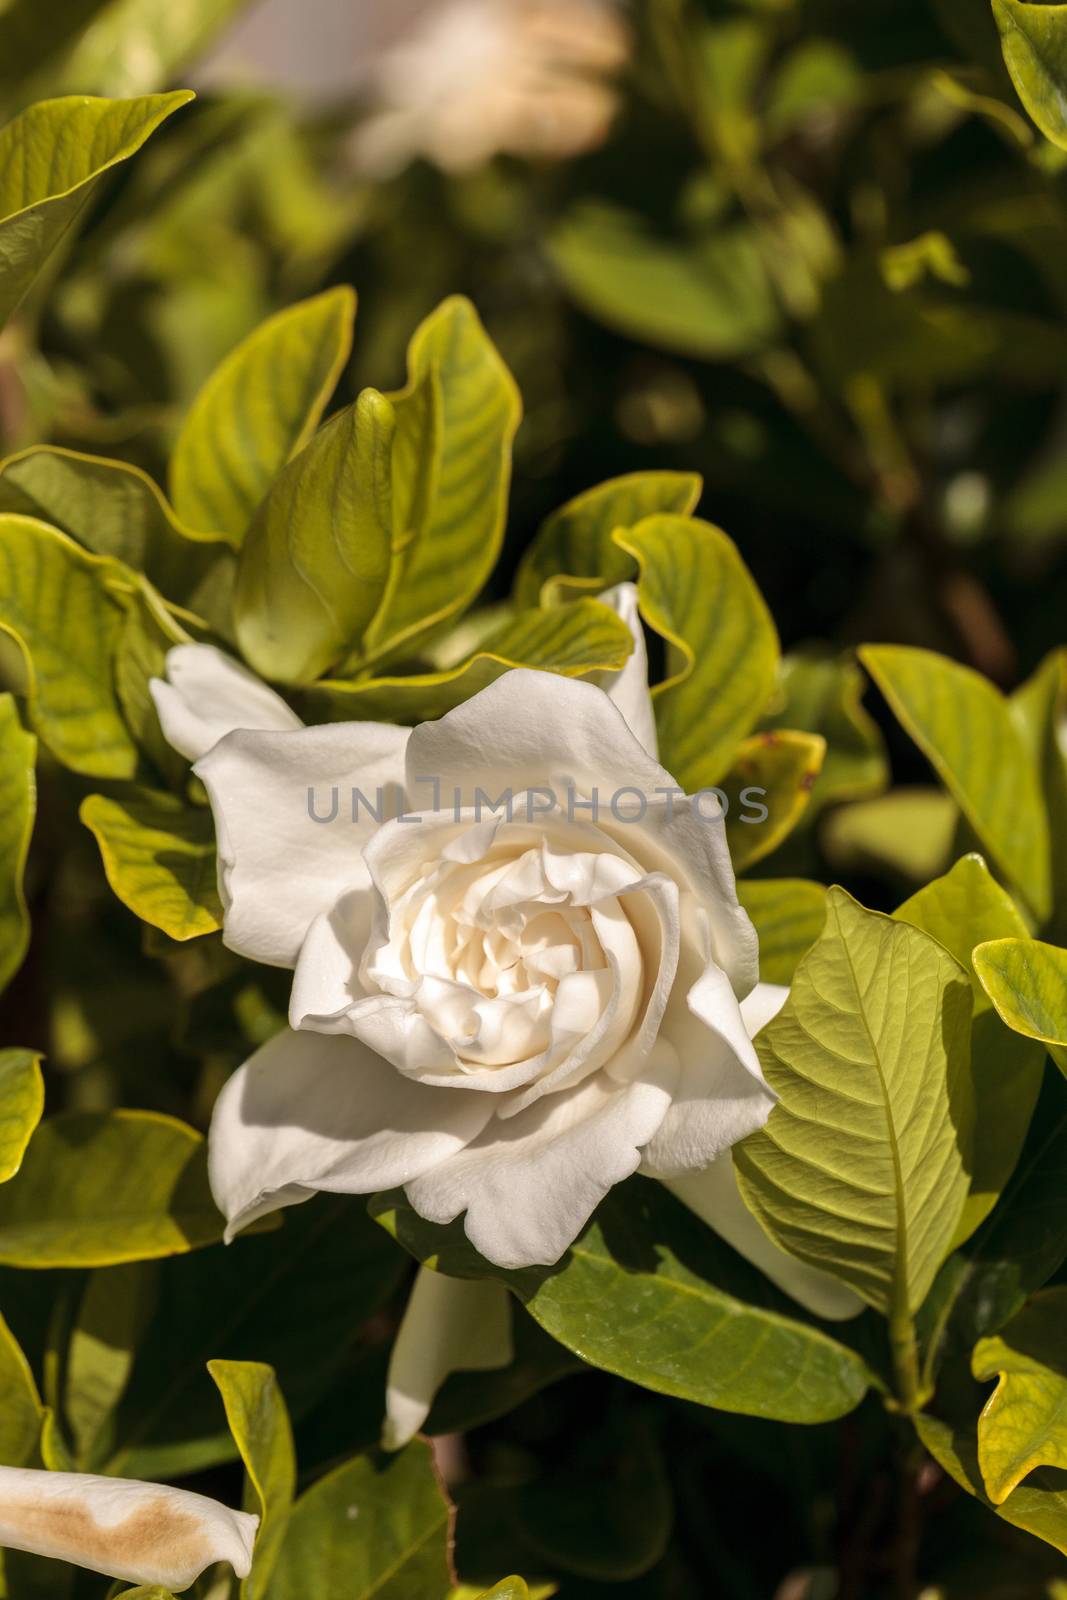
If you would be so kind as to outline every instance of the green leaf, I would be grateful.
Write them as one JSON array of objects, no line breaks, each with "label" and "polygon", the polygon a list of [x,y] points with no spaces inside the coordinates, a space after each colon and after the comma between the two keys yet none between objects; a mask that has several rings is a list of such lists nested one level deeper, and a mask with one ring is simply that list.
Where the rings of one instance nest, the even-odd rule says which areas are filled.
[{"label": "green leaf", "polygon": [[350,354],[356,299],[351,289],[341,286],[275,314],[238,345],[212,374],[192,405],[176,443],[170,470],[171,493],[178,516],[190,526],[216,532],[239,547],[255,511],[286,463],[309,443]]},{"label": "green leaf", "polygon": [[999,1378],[997,1389],[987,1402],[978,1421],[978,1458],[987,1494],[998,1506],[1039,1467],[1067,1470],[1067,1370],[1065,1366],[1063,1332],[1067,1310],[1067,1288],[1059,1287],[1040,1293],[996,1336],[980,1340],[973,1353],[972,1372],[979,1383]]},{"label": "green leaf", "polygon": [[1016,1167],[1040,1091],[1044,1068],[1044,1052],[1033,1044],[1005,1031],[986,996],[972,964],[972,952],[985,940],[1015,935],[1028,938],[1022,918],[1005,890],[995,882],[981,857],[972,853],[962,858],[950,871],[914,895],[894,913],[896,918],[923,930],[945,947],[970,974],[974,999],[971,1063],[976,1109],[971,1187],[954,1243],[961,1243],[990,1212]]},{"label": "green leaf", "polygon": [[21,1267],[99,1266],[160,1257],[192,1249],[221,1237],[224,1223],[213,1203],[207,1181],[204,1140],[194,1130],[168,1116],[146,1111],[119,1110],[108,1112],[69,1112],[43,1121],[32,1139],[17,1177],[0,1189],[0,1263]]},{"label": "green leaf", "polygon": [[155,1263],[132,1262],[125,1265],[94,1271],[89,1275],[79,1305],[66,1354],[63,1410],[71,1432],[76,1470],[91,1472],[107,1443],[107,1425],[127,1386],[138,1345],[153,1311]]},{"label": "green leaf", "polygon": [[44,1104],[44,1089],[40,1066],[40,1057],[36,1052],[18,1048],[0,1049],[0,1182],[6,1182],[18,1173],[31,1137],[42,1116]]},{"label": "green leaf", "polygon": [[296,1504],[269,1590],[269,1600],[306,1600],[310,1593],[322,1600],[412,1600],[412,1596],[443,1596],[449,1585],[448,1551],[452,1510],[438,1481],[429,1447],[417,1439],[397,1454],[358,1456],[318,1481]]},{"label": "green leaf", "polygon": [[1035,767],[1013,720],[1008,702],[987,679],[970,669],[930,651],[900,646],[864,646],[858,653],[899,720],[927,757],[995,864],[1020,891],[1032,911],[1042,922],[1050,912],[1050,862],[1048,822]]},{"label": "green leaf", "polygon": [[992,0],[993,12],[1000,34],[1005,63],[1022,104],[1043,134],[1055,144],[1067,149],[1067,6],[1025,3],[1020,0]]},{"label": "green leaf", "polygon": [[222,907],[218,896],[214,826],[210,812],[205,807],[190,807],[171,795],[140,789],[128,789],[120,800],[92,794],[84,799],[78,814],[97,840],[109,885],[120,901],[143,920],[180,942],[219,930],[222,924]]},{"label": "green leaf", "polygon": [[[496,565],[506,521],[511,468],[511,444],[521,416],[521,400],[515,383],[484,329],[472,305],[461,297],[450,297],[419,326],[408,349],[409,386],[396,396],[398,451],[393,475],[397,509],[425,504],[425,511],[408,526],[397,524],[399,541],[388,589],[364,641],[362,655],[343,664],[346,672],[385,656],[427,630],[465,610],[476,597]],[[424,472],[426,457],[433,461],[429,494],[412,493],[409,480],[419,461]],[[427,374],[435,373],[440,396],[440,415],[426,401]]]},{"label": "green leaf", "polygon": [[529,1600],[530,1591],[524,1580],[516,1575],[502,1580],[491,1589],[484,1591],[479,1600]]},{"label": "green leaf", "polygon": [[828,657],[811,652],[786,655],[780,664],[779,683],[783,703],[762,720],[766,729],[798,729],[821,735],[827,743],[824,759],[811,791],[809,814],[813,815],[828,803],[861,798],[884,790],[888,777],[888,763],[882,733],[862,705],[864,678],[851,655]]},{"label": "green leaf", "polygon": [[1067,1555],[1067,1488],[1062,1487],[1062,1475],[1051,1471],[1038,1471],[1016,1489],[999,1505],[990,1500],[985,1491],[979,1465],[974,1426],[956,1426],[922,1412],[915,1419],[915,1426],[925,1447],[954,1481],[1008,1523],[1036,1536]]},{"label": "green leaf", "polygon": [[351,682],[325,680],[309,688],[306,698],[313,711],[313,720],[385,720],[403,723],[438,717],[466,700],[507,671],[520,667],[556,672],[572,678],[622,669],[633,647],[627,624],[607,607],[584,598],[554,609],[517,612],[462,662],[446,671],[402,677],[368,678]]},{"label": "green leaf", "polygon": [[542,604],[546,584],[556,593],[564,584],[567,590],[602,590],[633,575],[633,562],[611,537],[615,530],[631,527],[656,511],[687,516],[695,509],[702,488],[700,476],[690,473],[651,471],[628,474],[607,481],[574,497],[545,521],[521,561],[515,583],[515,601],[520,607]]},{"label": "green leaf", "polygon": [[875,1308],[891,1317],[911,1315],[922,1302],[951,1243],[967,1193],[973,1130],[973,1104],[969,1072],[971,989],[959,964],[933,939],[911,927],[865,909],[838,887],[828,893],[824,934],[800,964],[783,1011],[758,1035],[757,1048],[768,1081],[781,1097],[766,1127],[734,1148],[742,1194],[771,1237],[785,1250],[845,1281]]},{"label": "green leaf", "polygon": [[[477,1256],[458,1223],[442,1229],[422,1221],[399,1192],[373,1198],[370,1212],[419,1259],[456,1277],[497,1277],[517,1293],[540,1326],[584,1361],[651,1390],[724,1410],[794,1422],[828,1421],[856,1407],[873,1378],[862,1359],[810,1320],[656,1182],[638,1180],[613,1190],[559,1267],[504,1274]],[[751,1361],[754,1347],[760,1349],[759,1363]]]},{"label": "green leaf", "polygon": [[549,241],[550,256],[571,295],[584,310],[613,329],[663,349],[715,360],[728,360],[766,348],[780,328],[781,314],[754,230],[748,222],[731,223],[698,241],[660,237],[650,232],[642,218],[598,202],[575,207],[554,230]]},{"label": "green leaf", "polygon": [[141,94],[166,84],[186,65],[203,53],[224,27],[246,7],[250,0],[183,0],[180,5],[171,0],[105,0],[86,29],[77,37],[59,70],[63,86],[76,93]]},{"label": "green leaf", "polygon": [[113,557],[135,571],[144,573],[159,590],[174,599],[184,600],[211,569],[224,545],[182,526],[156,484],[136,466],[53,447],[35,446],[0,463],[0,511],[16,512],[43,521],[65,533],[97,555]]},{"label": "green leaf", "polygon": [[724,533],[706,522],[659,513],[616,535],[617,543],[636,558],[641,571],[637,585],[642,618],[667,640],[668,678],[653,689],[661,759],[688,794],[716,783],[728,767],[741,740],[751,731],[773,689],[778,659],[778,640],[769,612],[737,549]]},{"label": "green leaf", "polygon": [[1035,940],[1015,937],[995,939],[978,947],[974,952],[974,967],[981,984],[1000,1017],[1014,1031],[1044,1044],[1063,1072],[1067,1075],[1067,951]]},{"label": "green leaf", "polygon": [[827,746],[820,735],[783,730],[756,734],[742,742],[720,784],[728,799],[725,830],[735,870],[740,873],[773,852],[794,829],[808,807]]},{"label": "green leaf", "polygon": [[76,772],[95,777],[127,778],[135,772],[138,753],[122,717],[113,679],[113,660],[122,626],[123,607],[105,586],[117,569],[109,561],[84,553],[74,542],[44,524],[17,514],[0,515],[0,634],[12,635],[21,653],[30,714],[38,735],[59,761]]},{"label": "green leaf", "polygon": [[948,864],[959,823],[959,810],[949,795],[933,787],[917,786],[892,790],[889,794],[836,807],[824,819],[819,838],[828,860],[837,872],[871,872],[901,880],[904,885],[923,883],[942,872]]},{"label": "green leaf", "polygon": [[209,1359],[250,1360],[272,1367],[295,1423],[333,1395],[360,1328],[395,1294],[405,1270],[405,1257],[350,1197],[321,1196],[286,1212],[281,1228],[241,1236],[229,1249],[207,1249],[167,1260],[159,1266],[157,1309],[138,1349],[133,1374],[118,1411],[110,1453],[102,1469],[122,1477],[180,1478],[235,1458],[236,1448],[205,1365]]},{"label": "green leaf", "polygon": [[30,927],[23,886],[23,877],[33,826],[36,800],[35,771],[36,740],[22,728],[15,702],[10,695],[0,693],[0,991],[4,988],[22,963],[29,941]]},{"label": "green leaf", "polygon": [[189,771],[186,761],[165,739],[150,689],[151,679],[165,677],[167,652],[175,645],[191,642],[191,635],[147,580],[131,573],[132,587],[111,591],[123,606],[124,617],[115,655],[114,673],[116,690],[127,725],[140,747],[175,789],[184,786]]},{"label": "green leaf", "polygon": [[235,600],[236,638],[248,662],[265,677],[289,684],[309,683],[357,646],[386,588],[392,544],[391,454],[396,418],[391,401],[367,388],[354,404],[332,418],[280,475],[255,516],[241,552]]},{"label": "green leaf", "polygon": [[241,1583],[241,1595],[252,1600],[267,1593],[269,1582],[285,1534],[296,1486],[296,1464],[291,1425],[286,1407],[271,1367],[257,1362],[212,1360],[207,1367],[223,1398],[228,1423],[244,1464],[248,1480],[243,1508],[260,1515],[251,1575]]},{"label": "green leaf", "polygon": [[825,921],[826,890],[822,884],[802,879],[755,879],[738,881],[738,898],[755,925],[759,940],[760,976],[764,982],[789,984],[802,957],[819,936]]},{"label": "green leaf", "polygon": [[0,1395],[4,1399],[0,1411],[0,1465],[17,1467],[33,1464],[37,1451],[45,1414],[29,1364],[5,1321],[0,1316]]},{"label": "green leaf", "polygon": [[1051,833],[1052,861],[1053,911],[1048,933],[1057,942],[1067,941],[1067,751],[1061,741],[1061,731],[1067,724],[1067,650],[1060,649],[1050,653],[1035,673],[1011,698],[1012,713],[1041,776]]},{"label": "green leaf", "polygon": [[39,102],[0,130],[0,327],[24,297],[37,272],[86,204],[97,180],[107,170],[132,156],[167,117],[194,98],[188,90],[136,99],[107,101],[75,97]]}]

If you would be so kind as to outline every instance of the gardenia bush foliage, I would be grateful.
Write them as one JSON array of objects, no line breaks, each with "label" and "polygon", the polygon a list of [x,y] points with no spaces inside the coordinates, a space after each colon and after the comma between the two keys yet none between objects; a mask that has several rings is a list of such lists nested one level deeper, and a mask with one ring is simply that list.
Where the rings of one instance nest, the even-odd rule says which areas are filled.
[{"label": "gardenia bush foliage", "polygon": [[776,0],[607,6],[447,0],[377,63],[364,102],[319,116],[258,93],[172,89],[238,5],[64,4],[54,22],[17,0],[0,13],[0,591],[0,1592],[4,1600],[547,1600],[806,1600],[1067,1595],[1067,681],[1063,405],[1067,6],[997,0],[900,0],[895,12]]}]

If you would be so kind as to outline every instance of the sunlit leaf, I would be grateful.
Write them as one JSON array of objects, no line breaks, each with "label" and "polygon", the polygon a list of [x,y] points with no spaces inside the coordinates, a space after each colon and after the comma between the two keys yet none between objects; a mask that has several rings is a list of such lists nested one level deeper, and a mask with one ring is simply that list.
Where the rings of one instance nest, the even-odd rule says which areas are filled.
[{"label": "sunlit leaf", "polygon": [[978,1458],[988,1496],[999,1505],[1038,1468],[1067,1469],[1067,1431],[1063,1420],[1067,1412],[1067,1369],[1064,1357],[1063,1332],[1067,1310],[1067,1288],[1052,1288],[1036,1296],[998,1335],[979,1341],[973,1353],[972,1371],[979,1383],[999,1379],[997,1389],[987,1402],[978,1421]]},{"label": "sunlit leaf", "polygon": [[824,925],[826,890],[822,884],[802,879],[768,879],[739,880],[737,887],[740,901],[754,923],[759,939],[760,976],[763,982],[789,984],[802,957],[817,939]]},{"label": "sunlit leaf", "polygon": [[974,1423],[954,1426],[927,1413],[920,1413],[914,1421],[923,1444],[951,1478],[1007,1522],[1047,1542],[1062,1553],[1067,1555],[1067,1487],[1063,1486],[1061,1473],[1046,1469],[1036,1471],[999,1505],[990,1500],[985,1490],[979,1464]]},{"label": "sunlit leaf", "polygon": [[251,1575],[241,1583],[241,1594],[252,1600],[267,1593],[270,1579],[285,1534],[296,1485],[296,1464],[290,1420],[272,1368],[263,1364],[245,1361],[211,1360],[207,1368],[222,1394],[227,1420],[245,1466],[247,1481],[244,1508],[260,1516]]},{"label": "sunlit leaf", "polygon": [[119,800],[92,794],[83,801],[79,814],[99,846],[109,884],[118,898],[143,920],[177,940],[185,940],[218,930],[222,923],[222,907],[218,896],[214,824],[207,808],[191,808],[169,794],[131,788]]},{"label": "sunlit leaf", "polygon": [[249,4],[247,0],[139,0],[107,0],[96,6],[92,22],[74,41],[60,69],[62,85],[74,93],[139,94],[164,86],[187,64],[195,60],[234,17]]},{"label": "sunlit leaf", "polygon": [[37,741],[22,728],[15,702],[10,695],[0,693],[0,989],[4,988],[23,961],[29,938],[29,921],[23,887],[23,874],[33,826],[36,802],[34,765]]},{"label": "sunlit leaf", "polygon": [[0,1466],[23,1466],[31,1464],[37,1449],[44,1417],[44,1412],[29,1364],[6,1323],[0,1316],[0,1396],[4,1397],[0,1411]]},{"label": "sunlit leaf", "polygon": [[856,799],[880,792],[888,780],[888,759],[880,731],[862,704],[864,678],[852,657],[823,656],[811,651],[788,654],[781,661],[778,678],[783,703],[762,719],[767,729],[798,729],[823,736],[827,749],[811,790],[810,811],[812,815],[828,803]]},{"label": "sunlit leaf", "polygon": [[1044,1044],[1063,1071],[1067,1074],[1067,951],[1035,940],[1007,936],[981,945],[974,951],[974,966],[981,983],[1001,1018],[1014,1031]]},{"label": "sunlit leaf", "polygon": [[1062,148],[1067,148],[1067,5],[1036,4],[1029,0],[992,0],[993,14],[1000,33],[1004,59],[1020,100],[1043,134]]},{"label": "sunlit leaf", "polygon": [[44,1091],[39,1055],[33,1051],[16,1048],[0,1049],[0,1183],[13,1178],[21,1166],[28,1143],[41,1118],[44,1105]]},{"label": "sunlit leaf", "polygon": [[740,743],[730,767],[721,780],[721,787],[728,797],[726,832],[735,871],[743,872],[772,852],[792,832],[808,807],[827,747],[821,735],[784,730],[756,734]]},{"label": "sunlit leaf", "polygon": [[92,1470],[107,1441],[106,1427],[126,1388],[141,1337],[153,1311],[155,1265],[151,1262],[132,1262],[122,1266],[96,1269],[89,1276],[79,1303],[65,1358],[64,1413],[69,1425],[77,1470]]}]

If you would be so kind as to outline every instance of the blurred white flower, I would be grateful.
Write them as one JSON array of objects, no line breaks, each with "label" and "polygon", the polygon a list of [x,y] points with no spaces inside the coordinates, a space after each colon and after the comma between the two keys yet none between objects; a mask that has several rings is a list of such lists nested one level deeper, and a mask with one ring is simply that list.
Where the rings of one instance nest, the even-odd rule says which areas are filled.
[{"label": "blurred white flower", "polygon": [[612,0],[444,0],[421,14],[409,32],[377,61],[370,83],[375,109],[360,130],[356,142],[356,164],[367,177],[387,178],[421,155],[449,172],[475,168],[499,153],[544,160],[562,160],[596,147],[605,139],[618,102],[607,80],[625,64],[630,50],[630,33]]},{"label": "blurred white flower", "polygon": [[133,1584],[158,1585],[173,1592],[188,1588],[205,1569],[217,1562],[228,1562],[239,1579],[249,1575],[259,1517],[232,1509],[206,1496],[157,1484],[116,1478],[0,1466],[0,1546],[60,1560]]}]

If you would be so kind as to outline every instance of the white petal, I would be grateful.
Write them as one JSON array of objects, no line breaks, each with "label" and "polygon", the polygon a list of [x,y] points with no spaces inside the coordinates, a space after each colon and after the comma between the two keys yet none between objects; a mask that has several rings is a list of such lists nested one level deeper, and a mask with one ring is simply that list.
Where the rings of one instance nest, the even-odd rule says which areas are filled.
[{"label": "white petal", "polygon": [[249,1574],[258,1516],[233,1510],[206,1496],[157,1484],[80,1474],[0,1467],[0,1546],[58,1559],[134,1584],[157,1585],[172,1591],[184,1590],[212,1563],[224,1561],[243,1579]]},{"label": "white petal", "polygon": [[511,1119],[494,1119],[466,1149],[405,1186],[412,1205],[425,1219],[446,1224],[466,1209],[465,1230],[477,1250],[489,1261],[507,1268],[554,1264],[575,1239],[604,1195],[638,1168],[641,1148],[652,1138],[668,1108],[677,1066],[667,1053],[653,1053],[640,1080],[622,1087],[601,1073],[571,1090],[548,1096]]},{"label": "white petal", "polygon": [[852,1291],[829,1274],[802,1263],[776,1246],[744,1204],[737,1185],[732,1158],[728,1152],[703,1170],[689,1172],[667,1181],[667,1187],[730,1245],[760,1269],[778,1287],[815,1315],[834,1320],[844,1320],[860,1313],[864,1304]]},{"label": "white petal", "polygon": [[209,1137],[209,1174],[215,1199],[229,1223],[229,1236],[260,1215],[309,1197],[313,1192],[364,1193],[394,1187],[422,1174],[461,1150],[483,1129],[492,1111],[493,1097],[414,1084],[355,1039],[283,1030],[252,1056],[225,1085],[215,1105]]},{"label": "white petal", "polygon": [[152,679],[149,685],[166,740],[192,762],[205,755],[220,738],[237,729],[266,730],[292,730],[302,727],[302,721],[284,700],[240,663],[211,645],[181,645],[169,650],[166,659],[166,680]]},{"label": "white petal", "polygon": [[330,909],[345,891],[370,885],[361,849],[378,825],[362,799],[352,800],[355,789],[374,807],[381,791],[381,816],[393,816],[402,805],[403,763],[408,731],[390,724],[344,723],[284,732],[234,732],[223,739],[194,767],[207,789],[215,820],[219,854],[219,882],[225,911],[224,942],[238,953],[268,964],[292,967],[314,917]]},{"label": "white petal", "polygon": [[778,1014],[788,997],[789,991],[788,986],[779,985],[761,982],[741,1003],[741,1014],[749,1035],[752,1039]]},{"label": "white petal", "polygon": [[638,609],[637,588],[632,582],[623,582],[600,594],[598,600],[613,610],[627,623],[634,641],[632,654],[618,673],[600,675],[599,682],[622,713],[628,725],[650,756],[658,759],[658,740],[652,702],[649,690],[647,653],[645,640]]},{"label": "white petal", "polygon": [[399,1449],[419,1431],[441,1386],[452,1372],[494,1370],[510,1365],[514,1355],[509,1294],[502,1284],[489,1280],[458,1280],[422,1266],[417,1276],[393,1347],[389,1364],[382,1446],[389,1451]]}]

